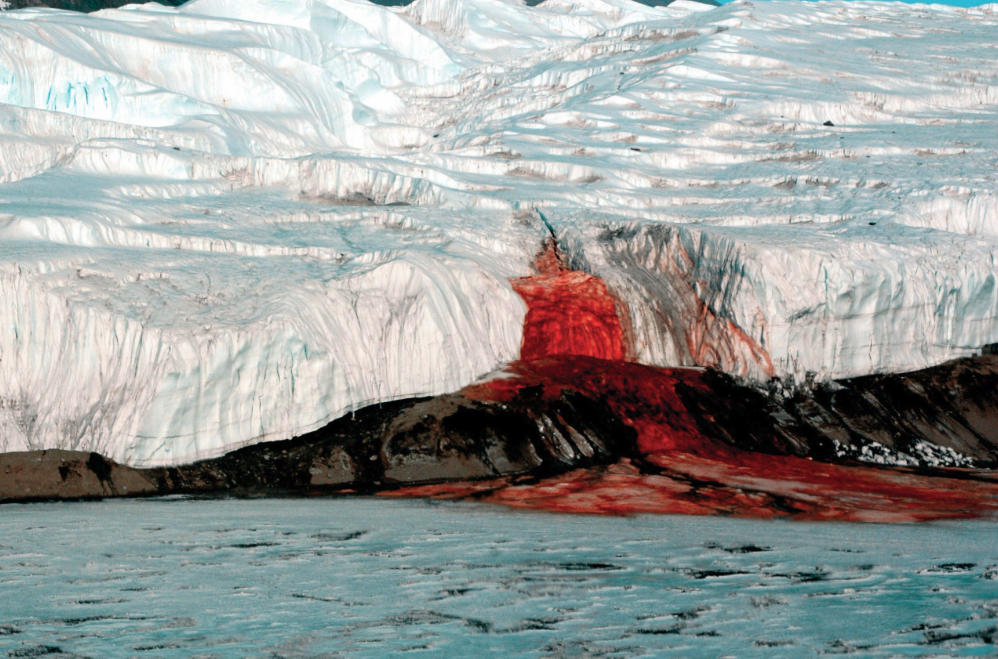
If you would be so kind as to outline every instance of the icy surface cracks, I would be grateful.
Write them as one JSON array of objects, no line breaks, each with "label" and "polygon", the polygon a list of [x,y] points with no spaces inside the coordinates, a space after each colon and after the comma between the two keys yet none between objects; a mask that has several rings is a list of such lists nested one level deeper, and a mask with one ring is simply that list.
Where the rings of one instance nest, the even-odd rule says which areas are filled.
[{"label": "icy surface cracks", "polygon": [[653,9],[625,0],[549,0],[532,9],[506,0],[418,0],[407,8],[383,8],[361,0],[196,0],[177,10],[152,4],[83,15],[42,9],[0,13],[0,449],[60,448],[92,450],[134,466],[188,462],[253,442],[301,434],[369,402],[455,390],[520,355],[526,306],[512,283],[535,275],[533,259],[553,232],[567,265],[603,280],[623,313],[628,355],[653,365],[713,365],[751,377],[816,374],[820,378],[920,368],[998,342],[995,244],[998,239],[998,13],[994,5],[971,9],[872,3],[734,3],[715,9],[683,2]]}]

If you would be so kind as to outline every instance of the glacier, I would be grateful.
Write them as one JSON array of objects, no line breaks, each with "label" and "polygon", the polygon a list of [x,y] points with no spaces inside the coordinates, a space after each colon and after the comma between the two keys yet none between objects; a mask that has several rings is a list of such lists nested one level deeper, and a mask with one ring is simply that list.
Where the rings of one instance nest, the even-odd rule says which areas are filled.
[{"label": "glacier", "polygon": [[918,369],[998,343],[998,5],[964,8],[877,2],[736,2],[716,8],[681,0],[661,8],[623,0],[549,0],[530,8],[514,0],[418,0],[406,7],[381,7],[362,0],[195,0],[177,8],[150,3],[83,14],[46,9],[0,11],[0,450],[87,449],[134,467],[183,464],[258,442],[300,435],[368,404],[456,390],[519,358],[526,306],[511,282],[532,274],[536,254],[553,238],[569,266],[602,279],[615,298],[633,360],[657,366],[712,366],[748,378],[835,378]]}]

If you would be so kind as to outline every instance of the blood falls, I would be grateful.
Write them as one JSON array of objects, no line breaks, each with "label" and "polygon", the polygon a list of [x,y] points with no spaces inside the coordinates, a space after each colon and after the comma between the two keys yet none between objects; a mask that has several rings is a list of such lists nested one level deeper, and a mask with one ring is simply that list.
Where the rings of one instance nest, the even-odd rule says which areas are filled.
[{"label": "blood falls", "polygon": [[[847,424],[834,404],[837,380],[929,369],[998,341],[998,201],[994,165],[998,152],[998,67],[994,56],[995,10],[877,3],[733,2],[717,9],[682,1],[652,8],[626,0],[548,1],[532,8],[511,0],[418,0],[407,7],[380,7],[363,0],[195,0],[175,9],[151,3],[85,15],[51,10],[0,11],[0,451],[91,451],[133,468],[186,465],[266,442],[307,435],[369,406],[457,392],[516,361],[568,355],[605,359],[613,369],[707,367],[742,378],[747,392],[780,377],[780,391],[811,382],[829,395],[760,399],[760,409],[817,410],[831,456],[895,455],[920,464],[924,451],[893,445],[896,437],[930,437],[932,424],[911,430],[887,408],[850,410],[904,430],[877,432]],[[941,408],[954,452],[983,460],[989,406],[958,416],[948,402]],[[665,405],[677,390],[644,384],[625,391]],[[641,442],[673,446],[677,436],[649,429]],[[553,239],[562,256],[535,264],[536,253]],[[697,419],[716,414],[721,402],[704,397]]]}]

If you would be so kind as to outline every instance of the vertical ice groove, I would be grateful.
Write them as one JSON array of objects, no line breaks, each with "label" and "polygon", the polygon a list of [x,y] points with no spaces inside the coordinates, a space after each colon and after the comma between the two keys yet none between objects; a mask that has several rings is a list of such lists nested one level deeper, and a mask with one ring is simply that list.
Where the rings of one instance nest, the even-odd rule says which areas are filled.
[{"label": "vertical ice groove", "polygon": [[282,438],[306,432],[363,405],[401,397],[446,393],[517,357],[524,310],[518,297],[502,281],[479,269],[405,254],[365,270],[329,288],[312,286],[306,291],[288,291],[273,309],[211,332],[180,322],[166,327],[66,301],[33,285],[19,273],[0,273],[4,323],[0,327],[0,418],[17,431],[2,437],[4,450],[62,447],[95,451],[130,464],[170,464],[218,454],[253,441]]}]

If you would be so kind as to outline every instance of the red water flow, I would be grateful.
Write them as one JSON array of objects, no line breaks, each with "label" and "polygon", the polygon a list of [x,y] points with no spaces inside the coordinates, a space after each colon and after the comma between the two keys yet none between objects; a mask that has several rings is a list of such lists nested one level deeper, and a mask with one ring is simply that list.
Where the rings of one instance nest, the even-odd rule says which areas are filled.
[{"label": "red water flow", "polygon": [[511,285],[529,306],[524,325],[521,360],[529,360],[557,355],[579,355],[611,360],[623,360],[627,358],[623,333],[615,301],[602,280],[582,272],[570,270],[563,266],[553,243],[549,243],[536,260],[537,275],[514,280]]},{"label": "red water flow", "polygon": [[601,279],[563,268],[552,245],[538,258],[538,275],[512,282],[528,305],[520,361],[508,366],[509,376],[466,388],[461,394],[482,401],[510,401],[522,387],[542,388],[543,395],[556,399],[567,388],[607,402],[638,434],[638,446],[649,464],[641,469],[627,461],[602,469],[582,469],[538,482],[518,484],[512,479],[406,488],[385,496],[475,497],[515,507],[576,513],[619,514],[649,513],[714,514],[768,518],[782,516],[819,520],[902,522],[967,517],[998,511],[998,476],[985,472],[953,471],[953,477],[923,475],[907,471],[820,463],[807,459],[745,451],[704,435],[677,389],[700,396],[714,396],[699,370],[654,368],[625,361],[628,354],[615,300]]}]

